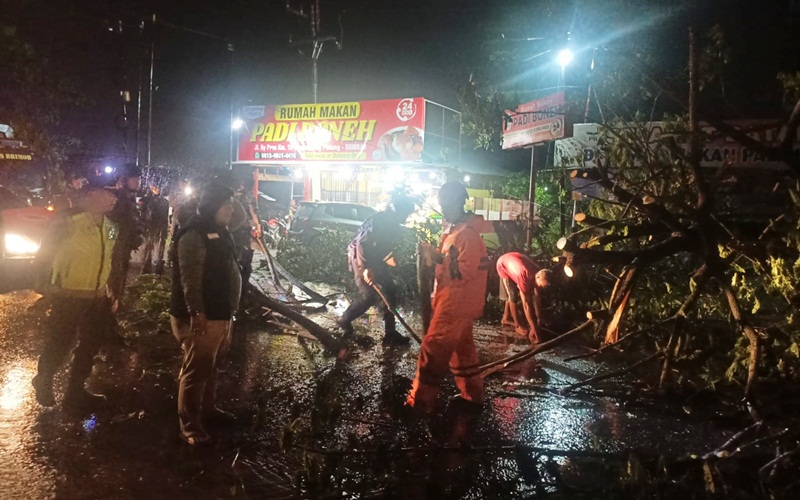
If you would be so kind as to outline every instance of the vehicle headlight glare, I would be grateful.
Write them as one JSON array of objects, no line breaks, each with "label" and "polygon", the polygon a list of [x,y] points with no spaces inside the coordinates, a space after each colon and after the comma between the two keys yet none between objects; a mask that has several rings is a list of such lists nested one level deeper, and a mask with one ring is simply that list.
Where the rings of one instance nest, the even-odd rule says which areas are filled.
[{"label": "vehicle headlight glare", "polygon": [[35,254],[39,249],[39,244],[23,236],[15,234],[5,234],[5,250],[7,254],[16,255],[26,255]]}]

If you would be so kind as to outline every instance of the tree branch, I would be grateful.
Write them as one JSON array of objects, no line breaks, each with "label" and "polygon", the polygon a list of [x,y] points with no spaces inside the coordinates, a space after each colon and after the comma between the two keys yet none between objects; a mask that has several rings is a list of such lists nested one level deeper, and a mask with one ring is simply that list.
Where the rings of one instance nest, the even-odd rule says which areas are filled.
[{"label": "tree branch", "polygon": [[561,392],[566,393],[577,388],[592,384],[597,382],[622,375],[648,362],[658,358],[664,355],[664,351],[658,351],[630,365],[614,371],[592,377],[583,381],[565,387]]},{"label": "tree branch", "polygon": [[469,377],[477,375],[485,377],[497,370],[487,371],[493,368],[503,369],[540,353],[548,351],[560,345],[576,334],[581,332],[594,323],[591,319],[573,329],[549,341],[538,344],[516,354],[494,361],[480,365],[462,368],[453,370],[454,375],[461,377]]},{"label": "tree branch", "polygon": [[663,241],[640,250],[623,250],[609,251],[579,248],[575,243],[565,238],[561,238],[557,244],[557,248],[564,251],[568,260],[577,265],[583,264],[608,265],[627,265],[637,258],[645,265],[682,251],[697,251],[699,244],[694,234],[689,236],[684,233],[673,233],[670,237]]}]

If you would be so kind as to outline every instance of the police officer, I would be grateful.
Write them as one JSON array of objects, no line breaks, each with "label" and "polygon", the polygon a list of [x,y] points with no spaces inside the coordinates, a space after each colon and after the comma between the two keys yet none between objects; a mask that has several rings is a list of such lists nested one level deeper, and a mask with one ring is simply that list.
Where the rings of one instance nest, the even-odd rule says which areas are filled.
[{"label": "police officer", "polygon": [[113,191],[96,186],[89,189],[80,202],[81,206],[66,210],[46,238],[37,258],[42,264],[43,274],[39,289],[50,301],[52,308],[46,323],[46,340],[38,365],[38,372],[33,381],[37,401],[44,406],[54,406],[53,378],[68,355],[77,336],[77,345],[73,352],[72,364],[63,404],[84,408],[103,401],[105,397],[87,392],[84,385],[92,370],[95,355],[108,339],[113,327],[113,313],[118,303],[117,298],[107,284],[111,269],[112,254],[119,234],[117,227],[108,216],[118,200]]}]

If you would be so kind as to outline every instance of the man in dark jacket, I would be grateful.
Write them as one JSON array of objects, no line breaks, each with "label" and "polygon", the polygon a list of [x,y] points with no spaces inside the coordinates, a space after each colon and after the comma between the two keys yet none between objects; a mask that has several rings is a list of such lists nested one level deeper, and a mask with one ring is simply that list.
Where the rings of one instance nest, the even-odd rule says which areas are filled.
[{"label": "man in dark jacket", "polygon": [[[372,216],[364,222],[348,248],[349,265],[354,274],[354,279],[360,295],[336,322],[346,334],[352,333],[352,321],[364,314],[372,306],[378,306],[383,315],[385,330],[384,343],[405,344],[410,340],[398,332],[396,328],[395,317],[390,307],[395,307],[396,289],[391,270],[395,266],[393,253],[399,243],[402,232],[400,227],[414,211],[414,202],[405,196],[396,196],[387,209]],[[378,286],[389,302],[388,308],[372,285]]]},{"label": "man in dark jacket", "polygon": [[140,213],[136,201],[136,195],[140,186],[141,168],[134,164],[129,164],[122,167],[117,183],[114,189],[118,199],[113,211],[108,216],[119,227],[119,235],[112,258],[112,267],[108,285],[119,300],[123,299],[132,252],[138,249],[143,242],[143,226]]},{"label": "man in dark jacket", "polygon": [[178,408],[182,439],[192,445],[208,444],[211,440],[202,421],[228,415],[215,406],[215,390],[218,359],[229,342],[233,314],[237,310],[241,291],[241,275],[237,264],[234,244],[228,229],[234,211],[232,189],[217,185],[209,185],[202,194],[198,206],[198,215],[188,221],[175,236],[171,310],[171,323],[174,336],[182,343],[184,354],[179,380]]},{"label": "man in dark jacket", "polygon": [[153,272],[153,258],[155,255],[155,274],[162,275],[165,263],[164,258],[165,246],[169,228],[169,201],[162,195],[159,186],[150,186],[150,191],[142,200],[142,215],[146,237],[144,250],[142,274],[148,274]]}]

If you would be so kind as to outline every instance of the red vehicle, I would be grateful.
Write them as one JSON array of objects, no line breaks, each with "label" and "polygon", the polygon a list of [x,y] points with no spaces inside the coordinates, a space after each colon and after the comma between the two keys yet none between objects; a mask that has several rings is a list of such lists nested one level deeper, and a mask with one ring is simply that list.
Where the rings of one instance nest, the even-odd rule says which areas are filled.
[{"label": "red vehicle", "polygon": [[54,215],[52,210],[47,207],[40,207],[30,206],[28,200],[22,198],[0,185],[0,234],[2,238],[2,251],[0,255],[0,293],[15,289],[29,288],[33,286],[34,272],[34,262],[49,225]]}]

